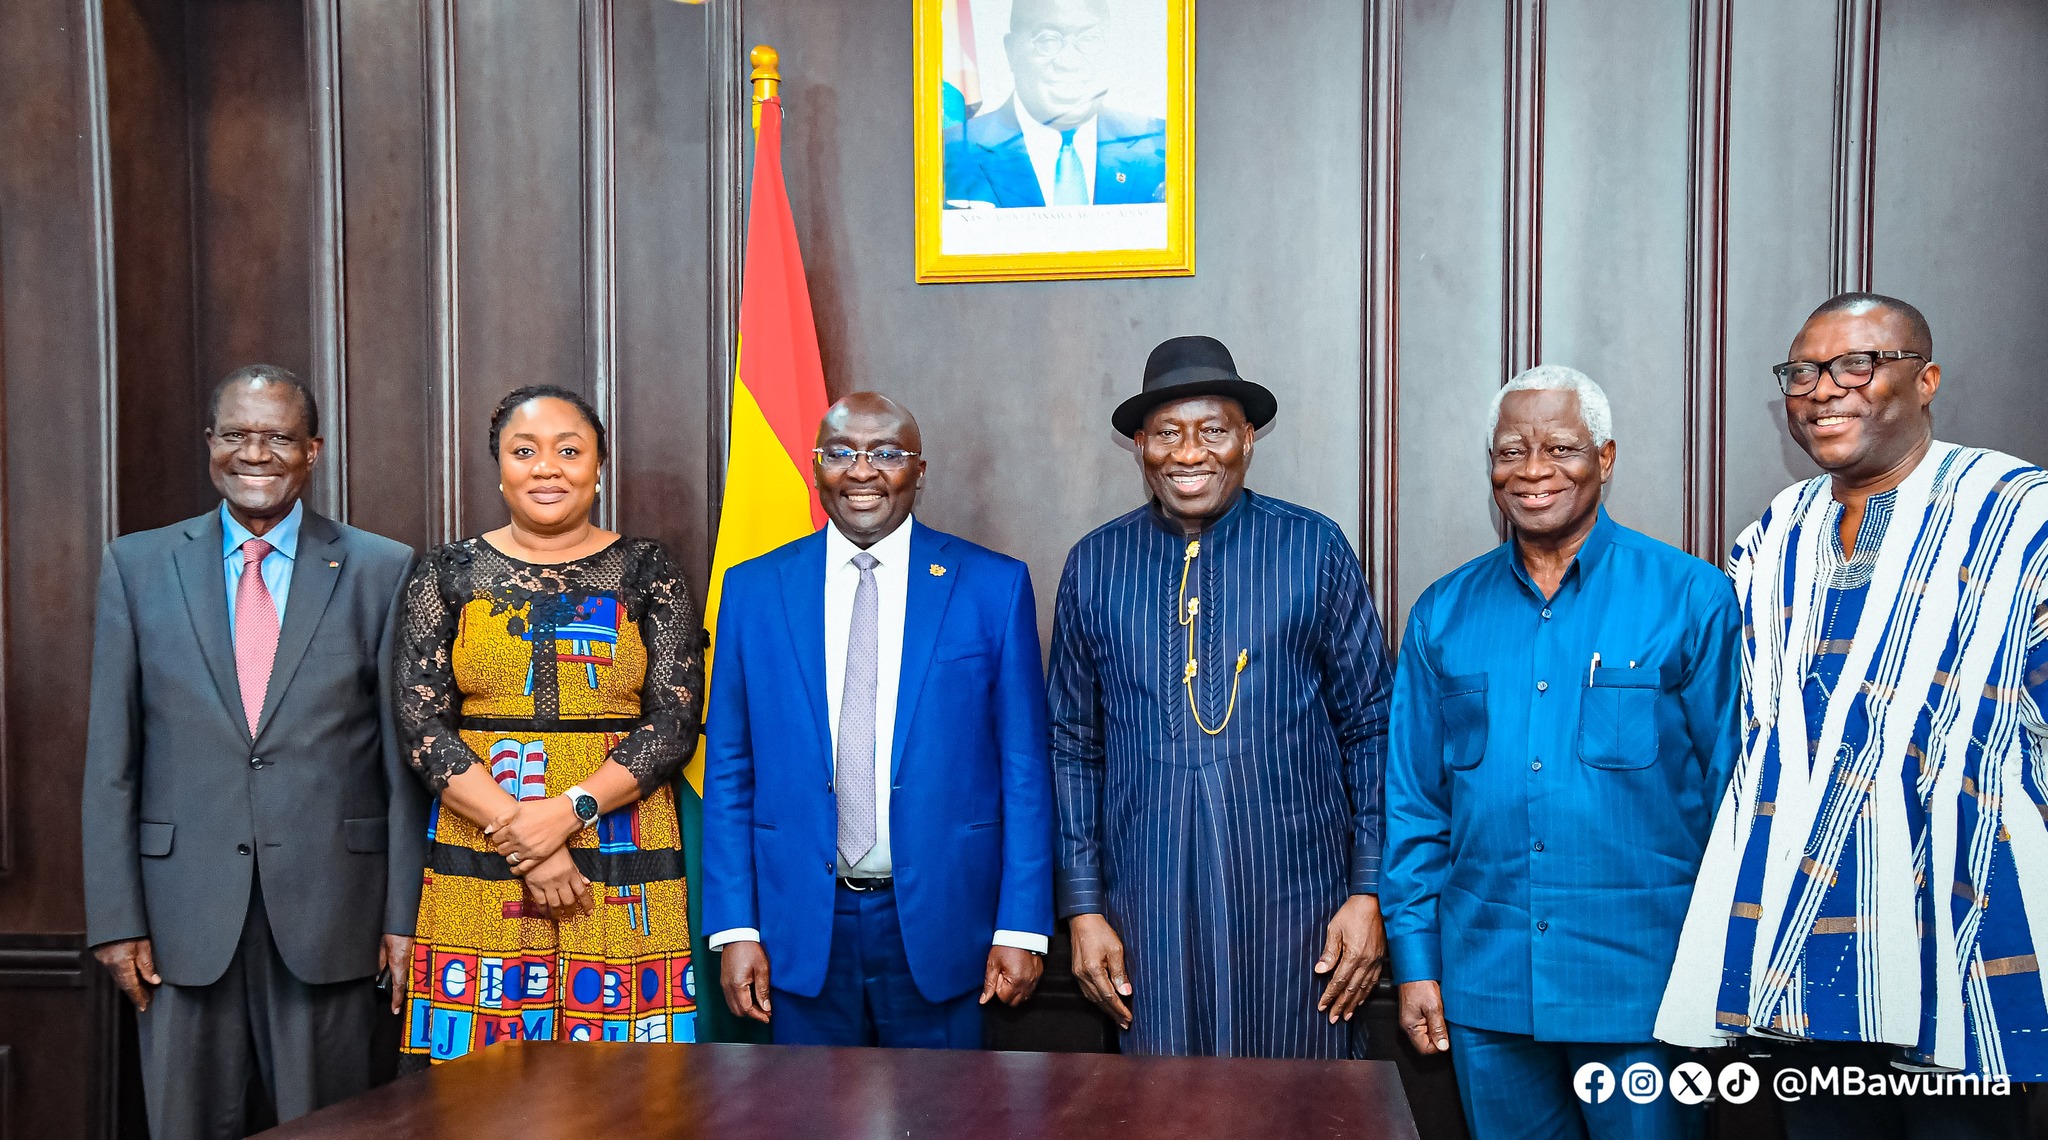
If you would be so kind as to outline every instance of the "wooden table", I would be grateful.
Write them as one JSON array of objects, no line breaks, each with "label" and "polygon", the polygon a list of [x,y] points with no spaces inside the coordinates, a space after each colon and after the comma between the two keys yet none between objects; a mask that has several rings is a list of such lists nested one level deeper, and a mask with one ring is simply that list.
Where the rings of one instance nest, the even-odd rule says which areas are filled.
[{"label": "wooden table", "polygon": [[1417,1135],[1395,1067],[1390,1062],[1138,1058],[1096,1054],[838,1049],[775,1046],[517,1042],[498,1045],[261,1134],[276,1140],[513,1140],[683,1138],[714,1140],[999,1140],[1210,1140],[1284,1140],[1297,1137],[1411,1140]]}]

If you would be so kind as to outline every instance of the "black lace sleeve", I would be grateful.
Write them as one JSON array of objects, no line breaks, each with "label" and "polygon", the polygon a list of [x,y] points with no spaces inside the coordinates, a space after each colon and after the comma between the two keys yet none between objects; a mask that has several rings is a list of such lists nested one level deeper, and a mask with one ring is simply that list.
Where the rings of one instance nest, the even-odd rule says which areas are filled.
[{"label": "black lace sleeve", "polygon": [[456,775],[482,760],[461,738],[456,723],[457,692],[452,667],[452,651],[462,610],[449,601],[459,557],[459,545],[439,548],[420,561],[405,586],[394,671],[394,704],[401,746],[411,767],[438,793]]},{"label": "black lace sleeve", "polygon": [[648,655],[648,668],[642,691],[642,715],[639,725],[621,740],[608,757],[634,774],[643,796],[673,778],[695,749],[701,721],[706,638],[701,615],[677,567],[659,543],[640,542],[629,552],[621,593],[628,612],[638,624]]}]

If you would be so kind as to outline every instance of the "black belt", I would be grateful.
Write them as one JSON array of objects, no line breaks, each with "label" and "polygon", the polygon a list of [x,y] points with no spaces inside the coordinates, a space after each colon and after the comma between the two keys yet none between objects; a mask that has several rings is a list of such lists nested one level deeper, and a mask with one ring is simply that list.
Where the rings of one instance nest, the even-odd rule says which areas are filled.
[{"label": "black belt", "polygon": [[577,732],[627,733],[639,727],[642,722],[637,718],[560,718],[544,719],[509,717],[483,717],[463,716],[460,722],[461,730],[534,734]]},{"label": "black belt", "polygon": [[892,889],[893,885],[893,876],[875,877],[859,877],[839,876],[837,880],[840,886],[853,891],[862,893]]}]

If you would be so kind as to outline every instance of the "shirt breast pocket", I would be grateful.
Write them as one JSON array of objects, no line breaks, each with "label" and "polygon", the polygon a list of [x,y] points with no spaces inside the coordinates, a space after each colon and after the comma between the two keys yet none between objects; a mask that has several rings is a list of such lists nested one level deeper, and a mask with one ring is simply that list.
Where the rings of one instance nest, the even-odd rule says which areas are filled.
[{"label": "shirt breast pocket", "polygon": [[1657,761],[1658,745],[1657,713],[1663,678],[1657,668],[1596,668],[1582,694],[1578,731],[1578,752],[1584,764],[1606,770],[1632,770],[1650,767]]},{"label": "shirt breast pocket", "polygon": [[1447,760],[1451,769],[1463,771],[1476,767],[1483,759],[1487,738],[1487,675],[1482,673],[1445,677],[1440,704]]}]

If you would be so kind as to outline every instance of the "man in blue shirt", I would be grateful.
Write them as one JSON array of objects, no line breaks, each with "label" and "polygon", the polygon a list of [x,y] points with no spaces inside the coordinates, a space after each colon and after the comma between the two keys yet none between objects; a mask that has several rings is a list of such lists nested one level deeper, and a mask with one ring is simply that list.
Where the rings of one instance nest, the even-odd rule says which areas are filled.
[{"label": "man in blue shirt", "polygon": [[1739,617],[1728,581],[1715,567],[1613,522],[1599,504],[1616,459],[1608,401],[1598,385],[1572,368],[1544,366],[1519,375],[1496,396],[1488,444],[1493,494],[1515,537],[1436,582],[1412,609],[1397,666],[1387,784],[1387,859],[1382,891],[1403,1027],[1422,1053],[1452,1052],[1466,1115],[1475,1136],[1699,1136],[1705,1117],[1629,1068],[1648,1062],[1663,1080],[1681,1056],[1652,1038],[1653,1023],[1716,805],[1736,757]]}]

